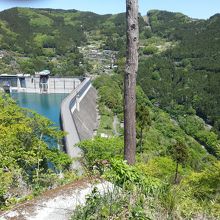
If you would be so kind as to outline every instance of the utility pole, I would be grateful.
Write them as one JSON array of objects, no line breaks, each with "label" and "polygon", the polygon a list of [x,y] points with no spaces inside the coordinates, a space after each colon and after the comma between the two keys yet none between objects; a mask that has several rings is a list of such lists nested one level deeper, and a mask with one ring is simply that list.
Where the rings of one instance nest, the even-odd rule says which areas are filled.
[{"label": "utility pole", "polygon": [[126,10],[127,32],[127,45],[126,66],[124,80],[124,140],[125,144],[124,151],[124,159],[131,165],[135,163],[136,147],[136,91],[135,93],[136,85],[136,77],[138,69],[138,53],[139,37],[138,14],[138,0],[126,0]]}]

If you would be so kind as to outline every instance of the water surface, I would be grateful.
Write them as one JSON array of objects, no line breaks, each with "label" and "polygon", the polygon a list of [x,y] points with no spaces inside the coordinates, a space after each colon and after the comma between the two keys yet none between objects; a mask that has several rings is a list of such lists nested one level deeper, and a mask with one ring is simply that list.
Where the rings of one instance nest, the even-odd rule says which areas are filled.
[{"label": "water surface", "polygon": [[47,94],[27,93],[14,93],[10,96],[17,102],[19,106],[33,110],[42,115],[48,118],[55,123],[56,126],[60,126],[60,119],[59,121],[60,113],[60,105],[62,101],[68,94]]}]

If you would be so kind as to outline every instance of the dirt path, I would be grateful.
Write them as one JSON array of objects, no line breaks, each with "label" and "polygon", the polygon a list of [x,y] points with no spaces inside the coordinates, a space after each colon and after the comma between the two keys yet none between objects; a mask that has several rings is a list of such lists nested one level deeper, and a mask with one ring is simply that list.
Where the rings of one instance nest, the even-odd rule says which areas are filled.
[{"label": "dirt path", "polygon": [[119,136],[120,135],[117,130],[117,126],[119,122],[118,123],[118,119],[117,115],[114,115],[113,126],[113,131],[115,136]]},{"label": "dirt path", "polygon": [[91,193],[92,189],[95,187],[97,187],[100,193],[103,194],[113,189],[113,185],[111,183],[107,182],[96,181],[87,179],[83,179],[75,182],[46,192],[39,197],[31,201],[26,202],[17,206],[13,210],[0,214],[0,220],[68,220],[71,216],[73,212],[78,205],[84,205],[86,200],[86,196]]}]

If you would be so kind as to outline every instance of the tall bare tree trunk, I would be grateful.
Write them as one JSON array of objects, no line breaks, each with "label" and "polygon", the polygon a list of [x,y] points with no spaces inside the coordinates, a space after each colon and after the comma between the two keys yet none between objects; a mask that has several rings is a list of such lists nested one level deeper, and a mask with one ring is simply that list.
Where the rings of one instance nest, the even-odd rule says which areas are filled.
[{"label": "tall bare tree trunk", "polygon": [[126,161],[127,159],[128,164],[135,164],[136,144],[136,94],[135,90],[136,84],[136,76],[138,68],[138,50],[139,38],[138,15],[138,0],[126,0],[126,8],[127,30],[127,56],[125,73],[124,80],[124,142],[125,140],[124,157]]}]

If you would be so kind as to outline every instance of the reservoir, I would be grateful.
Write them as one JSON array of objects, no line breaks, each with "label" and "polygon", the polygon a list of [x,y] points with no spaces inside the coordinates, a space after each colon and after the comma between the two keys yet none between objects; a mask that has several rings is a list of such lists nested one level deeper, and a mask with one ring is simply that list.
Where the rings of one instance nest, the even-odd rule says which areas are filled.
[{"label": "reservoir", "polygon": [[51,94],[47,94],[29,93],[12,93],[11,96],[17,103],[21,107],[30,109],[49,119],[53,122],[54,122],[56,126],[60,127],[60,107],[62,100],[69,94],[54,94],[56,93]]}]

